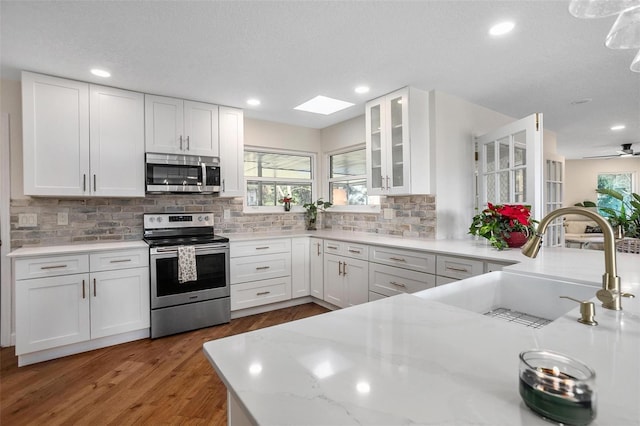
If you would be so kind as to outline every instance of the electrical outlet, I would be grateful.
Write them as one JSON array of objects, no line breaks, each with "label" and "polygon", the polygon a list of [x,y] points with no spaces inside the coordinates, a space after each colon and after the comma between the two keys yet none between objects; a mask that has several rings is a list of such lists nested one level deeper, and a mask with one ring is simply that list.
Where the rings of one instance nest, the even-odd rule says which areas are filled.
[{"label": "electrical outlet", "polygon": [[58,212],[57,215],[57,224],[60,225],[68,225],[68,213],[66,212]]},{"label": "electrical outlet", "polygon": [[386,219],[392,219],[395,217],[394,210],[390,208],[387,208],[383,209],[383,218]]},{"label": "electrical outlet", "polygon": [[37,227],[37,214],[35,213],[28,214],[26,213],[22,213],[24,214],[19,214],[18,219],[19,219],[18,224],[19,227]]},{"label": "electrical outlet", "polygon": [[224,209],[223,212],[223,218],[226,219],[230,219],[231,217],[230,209]]}]

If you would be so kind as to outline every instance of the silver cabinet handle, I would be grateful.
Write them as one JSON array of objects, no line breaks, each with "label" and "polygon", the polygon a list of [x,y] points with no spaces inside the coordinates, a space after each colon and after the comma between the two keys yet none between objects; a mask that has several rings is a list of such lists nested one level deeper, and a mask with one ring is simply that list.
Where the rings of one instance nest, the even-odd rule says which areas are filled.
[{"label": "silver cabinet handle", "polygon": [[96,174],[94,174],[93,177],[93,191],[95,192],[97,190],[96,179]]},{"label": "silver cabinet handle", "polygon": [[386,179],[387,184],[386,185],[386,189],[388,190],[390,189],[389,184],[389,176],[387,176]]},{"label": "silver cabinet handle", "polygon": [[391,260],[402,262],[406,262],[407,261],[403,258],[395,257],[390,257],[390,261]]},{"label": "silver cabinet handle", "polygon": [[339,247],[335,246],[328,245],[327,248],[330,249],[339,249],[337,248]]},{"label": "silver cabinet handle", "polygon": [[56,269],[65,268],[69,265],[63,264],[61,265],[57,265],[41,266],[40,268],[41,270]]},{"label": "silver cabinet handle", "polygon": [[261,250],[268,249],[271,247],[267,246],[260,246],[262,247],[258,247],[254,248],[257,250]]},{"label": "silver cabinet handle", "polygon": [[317,247],[317,254],[319,257],[321,253],[320,252],[320,248],[321,244],[320,243],[316,243]]},{"label": "silver cabinet handle", "polygon": [[222,179],[222,192],[225,192],[225,179]]},{"label": "silver cabinet handle", "polygon": [[265,270],[270,268],[270,266],[263,266],[259,267],[256,267],[256,270]]},{"label": "silver cabinet handle", "polygon": [[116,263],[129,262],[133,260],[131,259],[120,259],[118,260],[110,260],[110,263]]},{"label": "silver cabinet handle", "polygon": [[339,275],[342,275],[342,263],[340,260],[338,266]]},{"label": "silver cabinet handle", "polygon": [[97,295],[96,286],[96,280],[94,277],[93,282],[94,297],[98,296]]},{"label": "silver cabinet handle", "polygon": [[359,254],[362,252],[359,250],[351,249],[347,250],[352,253],[355,253]]},{"label": "silver cabinet handle", "polygon": [[86,174],[83,174],[83,192],[86,192]]},{"label": "silver cabinet handle", "polygon": [[256,295],[257,296],[265,295],[270,294],[270,291],[264,291],[262,292],[257,292]]},{"label": "silver cabinet handle", "polygon": [[179,137],[179,146],[180,150],[183,150],[183,138],[181,134]]},{"label": "silver cabinet handle", "polygon": [[405,284],[392,281],[391,280],[390,284],[400,287],[405,288],[407,287]]},{"label": "silver cabinet handle", "polygon": [[84,300],[86,297],[85,284],[85,280],[82,280],[82,296]]},{"label": "silver cabinet handle", "polygon": [[468,273],[469,271],[467,269],[463,268],[459,268],[451,267],[447,266],[446,269],[447,270],[458,272],[463,272]]},{"label": "silver cabinet handle", "polygon": [[190,138],[188,135],[186,138],[186,149],[187,151],[190,150]]},{"label": "silver cabinet handle", "polygon": [[343,262],[343,275],[345,275],[346,277],[347,273],[346,266],[347,266],[346,262]]}]

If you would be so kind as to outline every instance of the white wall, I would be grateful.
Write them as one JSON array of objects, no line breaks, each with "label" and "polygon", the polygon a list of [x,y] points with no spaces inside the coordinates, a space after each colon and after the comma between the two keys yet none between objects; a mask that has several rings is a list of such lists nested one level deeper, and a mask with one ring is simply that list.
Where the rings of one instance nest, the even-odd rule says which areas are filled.
[{"label": "white wall", "polygon": [[321,130],[322,150],[325,153],[335,151],[347,147],[360,144],[364,144],[366,140],[365,118],[364,111],[362,115],[326,128]]},{"label": "white wall", "polygon": [[308,128],[247,118],[244,118],[244,128],[245,146],[255,146],[279,149],[283,149],[319,153],[321,148],[321,131],[317,129]]},{"label": "white wall", "polygon": [[596,201],[597,175],[601,173],[618,172],[630,172],[635,173],[635,187],[634,192],[640,193],[640,157],[626,157],[603,159],[592,159],[570,160],[565,160],[565,189],[564,206],[570,206],[585,200]]},{"label": "white wall", "polygon": [[469,226],[474,213],[474,137],[482,135],[496,128],[514,121],[515,119],[443,92],[435,91],[435,98],[432,104],[432,115],[431,142],[435,141],[436,209],[437,218],[436,239],[453,239],[466,238]]}]

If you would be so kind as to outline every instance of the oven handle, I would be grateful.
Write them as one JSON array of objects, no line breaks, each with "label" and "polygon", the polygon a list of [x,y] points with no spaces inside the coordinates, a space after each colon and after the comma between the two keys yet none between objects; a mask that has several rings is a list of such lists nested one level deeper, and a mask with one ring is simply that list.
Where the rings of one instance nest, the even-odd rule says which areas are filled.
[{"label": "oven handle", "polygon": [[[209,245],[205,244],[203,245],[196,245],[195,248],[196,253],[202,253],[203,251],[216,250],[222,251],[230,249],[227,244],[220,245]],[[179,252],[177,247],[159,247],[152,249],[152,254],[157,253],[170,254]]]}]

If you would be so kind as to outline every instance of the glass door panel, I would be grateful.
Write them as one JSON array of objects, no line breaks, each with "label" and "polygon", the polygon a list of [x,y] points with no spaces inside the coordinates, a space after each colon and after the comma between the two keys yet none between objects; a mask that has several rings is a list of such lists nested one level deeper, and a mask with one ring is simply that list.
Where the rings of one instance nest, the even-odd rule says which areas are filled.
[{"label": "glass door panel", "polygon": [[391,134],[391,181],[390,185],[394,187],[400,187],[404,185],[404,145],[403,147],[404,139],[403,101],[403,96],[392,98],[390,102]]},{"label": "glass door panel", "polygon": [[370,128],[370,139],[371,171],[371,188],[383,188],[382,175],[382,118],[381,105],[379,104],[370,108],[370,119],[371,123]]},{"label": "glass door panel", "polygon": [[498,140],[499,160],[499,169],[502,170],[509,169],[511,164],[510,157],[510,137],[506,137]]}]

